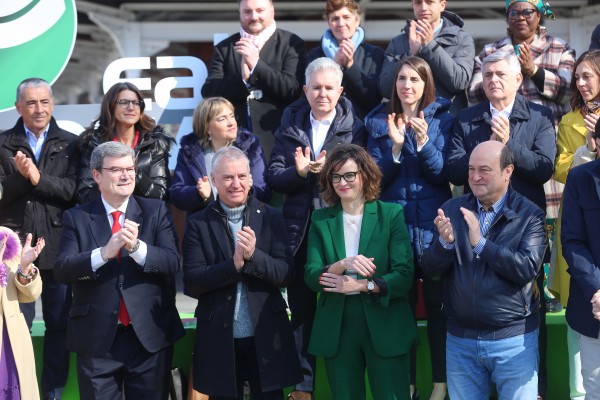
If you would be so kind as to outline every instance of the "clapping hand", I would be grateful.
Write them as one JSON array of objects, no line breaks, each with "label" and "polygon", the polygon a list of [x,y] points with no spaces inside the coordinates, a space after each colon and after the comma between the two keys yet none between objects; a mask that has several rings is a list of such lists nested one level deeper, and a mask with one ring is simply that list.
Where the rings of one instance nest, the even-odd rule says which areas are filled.
[{"label": "clapping hand", "polygon": [[233,257],[234,265],[239,272],[244,266],[245,262],[252,259],[255,251],[256,243],[256,238],[255,233],[249,226],[245,226],[236,233],[236,244]]},{"label": "clapping hand", "polygon": [[454,243],[455,239],[450,219],[446,217],[442,209],[438,209],[438,216],[434,219],[434,223],[440,235],[446,243]]},{"label": "clapping hand", "polygon": [[344,39],[339,45],[338,51],[336,52],[334,60],[337,64],[344,68],[348,69],[353,66],[354,61],[353,56],[354,58],[354,44],[351,39]]},{"label": "clapping hand", "polygon": [[[32,233],[27,234],[25,242],[22,249],[20,265],[21,271],[24,275],[29,275],[31,271],[31,265],[37,258],[45,246],[45,242],[44,238],[38,238],[35,246],[33,247],[31,246],[32,238]],[[6,237],[2,244],[5,245]]]},{"label": "clapping hand", "polygon": [[250,71],[255,67],[259,57],[259,49],[250,39],[246,38],[241,38],[234,46],[234,51],[242,57],[241,62],[242,77],[244,81],[248,81],[250,77]]},{"label": "clapping hand", "polygon": [[534,63],[529,44],[525,43],[519,45],[519,52],[518,59],[521,66],[521,71],[526,75],[530,77],[534,75],[536,67]]},{"label": "clapping hand", "polygon": [[492,136],[491,134],[490,140],[495,140],[505,144],[507,143],[510,137],[510,121],[506,117],[502,115],[498,115],[497,117],[492,119],[491,124]]},{"label": "clapping hand", "polygon": [[590,302],[592,303],[592,311],[593,315],[596,320],[600,320],[600,290],[596,291],[592,298]]},{"label": "clapping hand", "polygon": [[427,133],[428,129],[428,125],[424,118],[424,113],[421,111],[418,118],[414,117],[410,119],[410,123],[414,132],[415,132],[417,143],[418,146],[422,146],[428,141],[428,137]]},{"label": "clapping hand", "polygon": [[31,184],[35,186],[39,183],[40,177],[40,173],[37,167],[31,158],[28,158],[25,154],[18,150],[15,156],[15,161],[16,167],[19,173],[26,179],[30,180]]},{"label": "clapping hand", "polygon": [[212,189],[210,184],[209,179],[207,176],[203,176],[198,179],[197,184],[197,189],[199,194],[201,198],[205,201],[210,197]]},{"label": "clapping hand", "polygon": [[388,135],[393,143],[393,153],[396,157],[402,148],[405,141],[405,132],[407,128],[407,124],[403,118],[398,118],[396,122],[396,113],[388,114]]},{"label": "clapping hand", "polygon": [[464,219],[467,224],[469,231],[469,242],[474,249],[479,242],[481,238],[481,234],[478,216],[474,212],[463,207],[459,208],[463,214]]}]

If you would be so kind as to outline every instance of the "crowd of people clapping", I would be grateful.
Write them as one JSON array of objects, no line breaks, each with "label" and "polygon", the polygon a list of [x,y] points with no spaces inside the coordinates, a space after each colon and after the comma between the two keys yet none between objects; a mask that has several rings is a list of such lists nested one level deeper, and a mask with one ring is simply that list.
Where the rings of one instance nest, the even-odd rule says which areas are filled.
[{"label": "crowd of people clapping", "polygon": [[[414,15],[384,49],[368,43],[356,0],[326,0],[326,29],[318,46],[307,50],[301,37],[277,27],[272,0],[240,0],[240,31],[215,46],[201,101],[193,114],[193,131],[181,138],[175,171],[167,168],[174,139],[146,113],[141,91],[129,82],[116,83],[104,96],[99,115],[79,137],[60,128],[52,115],[54,102],[50,85],[40,78],[25,79],[17,89],[15,106],[21,117],[13,128],[0,134],[0,393],[4,399],[38,399],[32,345],[25,333],[33,318],[33,302],[41,296],[46,329],[40,390],[42,399],[60,399],[67,379],[70,352],[76,353],[79,392],[82,399],[168,399],[173,344],[185,334],[175,304],[175,275],[183,267],[184,293],[198,300],[191,380],[196,398],[243,399],[245,381],[254,399],[283,399],[285,388],[292,387],[289,400],[314,399],[317,356],[322,358],[334,399],[365,399],[365,373],[374,399],[488,399],[493,383],[500,399],[547,399],[544,263],[550,264],[549,286],[567,310],[570,399],[600,399],[600,247],[595,244],[600,206],[600,54],[597,27],[589,50],[578,56],[565,40],[551,35],[544,22],[555,18],[549,5],[540,0],[506,0],[507,32],[476,54],[474,42],[458,15],[449,11],[453,0],[412,0]],[[417,391],[416,325],[418,296],[424,299],[433,389],[427,394]],[[170,214],[179,212],[184,223],[176,229]]]}]

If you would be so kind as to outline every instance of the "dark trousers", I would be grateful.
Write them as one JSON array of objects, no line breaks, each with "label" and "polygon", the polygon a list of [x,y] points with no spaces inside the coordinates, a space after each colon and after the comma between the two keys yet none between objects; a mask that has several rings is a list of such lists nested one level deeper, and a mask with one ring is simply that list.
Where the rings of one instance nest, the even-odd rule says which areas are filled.
[{"label": "dark trousers", "polygon": [[314,380],[316,364],[316,358],[312,355],[308,354],[308,346],[312,329],[314,316],[316,309],[316,295],[313,291],[309,289],[304,280],[304,267],[307,257],[307,238],[306,235],[295,255],[294,260],[295,275],[294,279],[287,289],[288,301],[291,312],[291,321],[296,347],[297,353],[299,357],[301,369],[303,377],[303,381],[295,386],[295,390],[310,392],[314,392]]},{"label": "dark trousers", "polygon": [[[71,304],[71,287],[60,283],[55,280],[52,270],[40,270],[40,274],[43,284],[43,290],[41,296],[43,316],[45,327],[41,384],[43,396],[60,399],[67,380],[69,367],[69,352],[65,350],[65,344],[68,315]],[[30,330],[35,316],[35,303],[22,303],[20,306]]]},{"label": "dark trousers", "polygon": [[[430,360],[432,371],[432,382],[446,382],[446,319],[442,309],[443,289],[443,282],[440,280],[435,281],[422,276],[420,267],[415,267],[415,279],[412,287],[409,293],[409,302],[416,322],[416,311],[418,299],[417,280],[423,277],[423,296],[425,307],[427,314],[427,333],[430,350]],[[411,385],[416,385],[416,374],[417,366],[416,345],[413,345],[410,352],[410,364],[409,373]],[[418,265],[415,260],[415,265]]]},{"label": "dark trousers", "polygon": [[173,353],[167,347],[155,353],[147,352],[138,339],[133,328],[130,324],[127,328],[119,327],[112,345],[108,353],[102,356],[95,357],[83,354],[77,354],[77,374],[81,399],[108,400],[122,399],[124,394],[126,399],[163,400],[166,392],[163,386],[169,383],[165,378],[169,365],[168,356]]},{"label": "dark trousers", "polygon": [[283,390],[276,390],[263,393],[260,379],[259,368],[254,340],[251,336],[251,338],[234,339],[237,390],[237,397],[210,396],[210,400],[243,400],[243,387],[244,381],[248,381],[250,386],[251,396],[252,400],[281,400],[283,397]]}]

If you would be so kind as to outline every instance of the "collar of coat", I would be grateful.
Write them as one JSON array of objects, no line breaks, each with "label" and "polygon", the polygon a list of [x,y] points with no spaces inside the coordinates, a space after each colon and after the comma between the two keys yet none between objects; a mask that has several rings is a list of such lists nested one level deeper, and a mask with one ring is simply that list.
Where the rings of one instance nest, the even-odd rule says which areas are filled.
[{"label": "collar of coat", "polygon": [[[512,111],[510,115],[510,119],[525,120],[529,120],[531,116],[529,101],[524,97],[521,94],[517,93]],[[490,111],[490,104],[489,99],[472,107],[471,109],[474,116],[471,120],[472,122],[491,121],[492,117]]]},{"label": "collar of coat", "polygon": [[[11,134],[6,143],[6,147],[14,151],[20,150],[24,152],[27,156],[32,158],[33,154],[27,140],[25,132],[23,119],[21,116],[11,131]],[[47,147],[46,142],[49,143],[55,140],[62,139],[64,131],[58,126],[53,116],[51,119],[45,141],[45,147]]]}]

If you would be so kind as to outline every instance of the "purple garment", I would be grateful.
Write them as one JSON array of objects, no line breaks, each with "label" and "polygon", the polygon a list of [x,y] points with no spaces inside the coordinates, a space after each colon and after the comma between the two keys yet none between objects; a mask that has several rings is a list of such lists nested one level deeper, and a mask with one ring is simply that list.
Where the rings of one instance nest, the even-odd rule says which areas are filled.
[{"label": "purple garment", "polygon": [[0,398],[4,400],[21,400],[17,370],[5,322],[3,325],[2,343],[0,351]]}]

